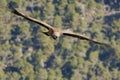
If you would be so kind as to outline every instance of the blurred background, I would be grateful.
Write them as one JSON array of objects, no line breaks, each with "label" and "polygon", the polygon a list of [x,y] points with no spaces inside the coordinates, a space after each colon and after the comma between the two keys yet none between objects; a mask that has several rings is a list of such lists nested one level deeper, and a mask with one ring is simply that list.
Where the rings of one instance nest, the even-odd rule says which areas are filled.
[{"label": "blurred background", "polygon": [[[0,0],[0,80],[119,80],[120,78],[120,0]],[[39,25],[16,15],[12,14],[7,7],[9,5],[14,7],[18,10],[32,17],[43,21],[55,27],[63,29],[72,29],[74,32],[82,34],[102,42],[108,43],[112,46],[108,47],[99,45],[89,42],[66,36],[62,36],[60,39],[55,40],[45,35],[43,35],[42,31],[47,31],[46,29]]]}]

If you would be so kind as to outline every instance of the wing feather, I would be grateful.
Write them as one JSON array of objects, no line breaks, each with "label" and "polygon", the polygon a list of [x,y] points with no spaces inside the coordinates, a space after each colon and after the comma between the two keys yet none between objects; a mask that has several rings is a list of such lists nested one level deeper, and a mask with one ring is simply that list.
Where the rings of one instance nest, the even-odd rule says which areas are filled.
[{"label": "wing feather", "polygon": [[79,34],[72,32],[63,32],[63,35],[65,35],[77,38],[84,40],[85,40],[96,43],[97,44],[108,45],[105,43],[103,43],[93,39],[90,39],[89,37]]},{"label": "wing feather", "polygon": [[32,21],[43,26],[44,27],[48,29],[53,29],[53,27],[48,24],[44,22],[31,17],[24,14],[25,13],[20,12],[14,8],[10,8],[12,13],[13,13],[17,15],[21,16],[28,20]]}]

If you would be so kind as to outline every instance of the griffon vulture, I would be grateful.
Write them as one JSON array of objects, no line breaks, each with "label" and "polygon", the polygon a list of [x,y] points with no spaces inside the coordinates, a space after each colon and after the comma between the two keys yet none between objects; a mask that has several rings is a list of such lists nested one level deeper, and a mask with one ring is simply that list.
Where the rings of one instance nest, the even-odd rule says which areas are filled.
[{"label": "griffon vulture", "polygon": [[70,36],[84,40],[85,40],[98,44],[107,45],[104,43],[100,42],[93,39],[91,39],[86,36],[79,34],[73,32],[69,30],[63,30],[56,28],[55,28],[48,24],[44,22],[31,17],[24,14],[25,13],[20,12],[14,8],[10,8],[11,12],[15,14],[25,18],[26,19],[41,25],[49,30],[47,31],[49,32],[43,32],[45,35],[50,36],[54,39],[55,39],[61,36],[62,35]]}]

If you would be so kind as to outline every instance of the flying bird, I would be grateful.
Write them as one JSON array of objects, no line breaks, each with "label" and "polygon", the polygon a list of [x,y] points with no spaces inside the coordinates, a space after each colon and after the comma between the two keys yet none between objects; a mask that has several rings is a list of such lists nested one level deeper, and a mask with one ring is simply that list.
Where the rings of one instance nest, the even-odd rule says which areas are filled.
[{"label": "flying bird", "polygon": [[21,12],[20,12],[16,9],[12,7],[11,9],[10,7],[11,12],[17,15],[25,18],[26,19],[41,25],[49,30],[47,31],[49,32],[43,32],[45,35],[50,36],[54,39],[56,39],[62,35],[71,36],[72,37],[79,38],[80,39],[89,41],[97,44],[106,45],[106,43],[103,43],[93,39],[91,39],[88,37],[87,36],[75,33],[73,31],[67,30],[62,30],[58,28],[56,28],[44,22],[31,17]]}]

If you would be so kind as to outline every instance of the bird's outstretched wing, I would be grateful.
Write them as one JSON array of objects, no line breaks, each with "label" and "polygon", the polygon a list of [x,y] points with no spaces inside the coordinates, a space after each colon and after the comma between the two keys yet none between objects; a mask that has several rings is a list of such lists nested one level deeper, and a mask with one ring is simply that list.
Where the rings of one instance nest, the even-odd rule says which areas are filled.
[{"label": "bird's outstretched wing", "polygon": [[89,37],[79,34],[72,32],[68,31],[64,31],[63,34],[64,35],[70,36],[84,40],[85,40],[96,43],[96,44],[107,45],[108,45],[108,44],[97,41],[98,40],[90,39]]},{"label": "bird's outstretched wing", "polygon": [[13,7],[8,9],[12,10],[10,11],[13,13],[20,16],[24,17],[26,19],[36,23],[39,24],[48,29],[55,29],[53,27],[48,24],[44,22],[31,17],[24,14],[25,13],[20,12],[14,8]]}]

